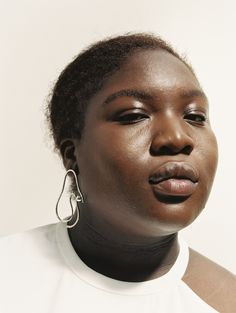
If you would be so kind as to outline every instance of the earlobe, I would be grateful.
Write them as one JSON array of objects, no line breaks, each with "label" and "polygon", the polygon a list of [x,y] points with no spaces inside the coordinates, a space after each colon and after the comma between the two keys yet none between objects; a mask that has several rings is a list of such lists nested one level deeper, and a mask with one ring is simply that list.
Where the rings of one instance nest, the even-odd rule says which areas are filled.
[{"label": "earlobe", "polygon": [[65,139],[61,142],[60,147],[60,151],[63,161],[64,166],[66,170],[72,169],[76,170],[74,169],[78,168],[75,153],[75,143],[73,139]]}]

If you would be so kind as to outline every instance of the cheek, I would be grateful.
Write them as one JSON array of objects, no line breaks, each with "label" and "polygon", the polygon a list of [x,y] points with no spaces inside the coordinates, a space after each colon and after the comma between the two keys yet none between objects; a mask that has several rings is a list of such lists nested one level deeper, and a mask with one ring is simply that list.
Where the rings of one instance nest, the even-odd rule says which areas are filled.
[{"label": "cheek", "polygon": [[117,182],[122,188],[126,189],[125,191],[133,186],[140,185],[140,182],[146,181],[146,177],[148,172],[148,165],[150,157],[149,151],[150,141],[150,132],[148,131],[148,127],[142,127],[139,129],[135,128],[128,131],[125,130],[119,133],[113,135],[113,141],[119,144],[112,145],[112,149],[108,155],[104,155],[104,158],[106,158],[106,162],[109,166],[109,168],[116,176]]},{"label": "cheek", "polygon": [[202,182],[202,188],[204,193],[203,198],[207,200],[208,197],[210,192],[215,175],[218,161],[218,150],[216,138],[213,132],[211,131],[210,130],[206,137],[202,137],[202,139],[199,143],[199,149],[197,149],[197,154],[199,161],[199,168],[201,172],[200,179],[201,184]]},{"label": "cheek", "polygon": [[97,129],[94,133],[90,134],[89,139],[85,137],[85,144],[83,144],[80,156],[78,162],[81,166],[80,176],[81,178],[81,187],[88,197],[103,197],[103,194],[107,199],[109,196],[122,196],[125,192],[127,195],[127,190],[139,182],[143,180],[144,174],[144,164],[147,163],[148,157],[148,150],[149,140],[145,130],[139,131],[124,131],[101,129]]},{"label": "cheek", "polygon": [[207,135],[205,139],[202,143],[202,159],[204,163],[205,161],[206,167],[206,174],[208,171],[208,175],[210,179],[211,177],[213,181],[215,173],[217,167],[218,159],[218,148],[216,138],[213,132],[211,130],[208,135]]},{"label": "cheek", "polygon": [[136,127],[138,126],[131,127],[129,126],[105,127],[100,130],[100,132],[93,134],[94,142],[94,146],[97,151],[97,156],[101,158],[101,163],[106,163],[107,165],[112,167],[112,169],[123,172],[129,171],[130,168],[135,167],[140,163],[141,163],[149,157],[149,150],[150,138],[149,140],[150,134],[147,125],[142,126],[144,127]]}]

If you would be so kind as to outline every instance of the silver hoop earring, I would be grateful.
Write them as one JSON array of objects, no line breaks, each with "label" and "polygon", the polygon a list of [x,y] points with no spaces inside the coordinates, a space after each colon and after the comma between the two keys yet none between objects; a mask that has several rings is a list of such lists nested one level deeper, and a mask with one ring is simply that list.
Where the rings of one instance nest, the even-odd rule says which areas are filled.
[{"label": "silver hoop earring", "polygon": [[[78,223],[79,219],[79,207],[78,203],[84,203],[83,195],[82,194],[80,190],[77,177],[75,171],[71,169],[70,169],[66,172],[63,183],[62,190],[56,204],[56,214],[58,218],[61,222],[67,224],[66,227],[68,228],[72,228],[73,227]],[[76,194],[72,192],[70,195],[69,200],[71,211],[71,216],[70,216],[66,218],[61,218],[59,214],[59,208],[58,208],[60,200],[64,191],[65,186],[67,177],[70,173],[74,176],[76,187],[78,193],[76,196]],[[76,219],[74,223],[72,225],[68,225],[67,223],[71,221],[73,219],[74,215],[76,215]],[[73,201],[75,201],[75,208],[73,205]]]}]

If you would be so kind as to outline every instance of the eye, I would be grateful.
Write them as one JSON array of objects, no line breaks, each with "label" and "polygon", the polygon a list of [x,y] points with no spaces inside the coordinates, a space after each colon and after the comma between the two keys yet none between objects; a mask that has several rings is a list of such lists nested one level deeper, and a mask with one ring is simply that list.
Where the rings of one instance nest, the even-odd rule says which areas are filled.
[{"label": "eye", "polygon": [[207,118],[205,114],[203,113],[189,113],[184,116],[184,119],[193,124],[204,125],[204,124],[207,120]]},{"label": "eye", "polygon": [[137,123],[149,117],[146,114],[138,112],[136,113],[132,112],[134,113],[128,113],[120,115],[115,118],[115,122],[116,121],[122,124],[132,124]]}]

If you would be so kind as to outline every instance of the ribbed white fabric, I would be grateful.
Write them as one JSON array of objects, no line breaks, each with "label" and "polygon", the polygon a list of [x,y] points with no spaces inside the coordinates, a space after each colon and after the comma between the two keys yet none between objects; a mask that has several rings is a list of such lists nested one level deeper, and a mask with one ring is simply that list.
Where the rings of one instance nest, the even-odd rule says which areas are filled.
[{"label": "ribbed white fabric", "polygon": [[71,244],[65,225],[59,223],[41,227],[19,234],[6,237],[0,239],[0,313],[69,313],[86,312],[119,313],[123,312],[148,313],[212,313],[217,312],[196,295],[181,279],[187,267],[189,255],[188,246],[180,239],[180,250],[177,260],[168,273],[157,279],[139,283],[125,282],[112,279],[96,272],[84,264],[75,252]]}]

